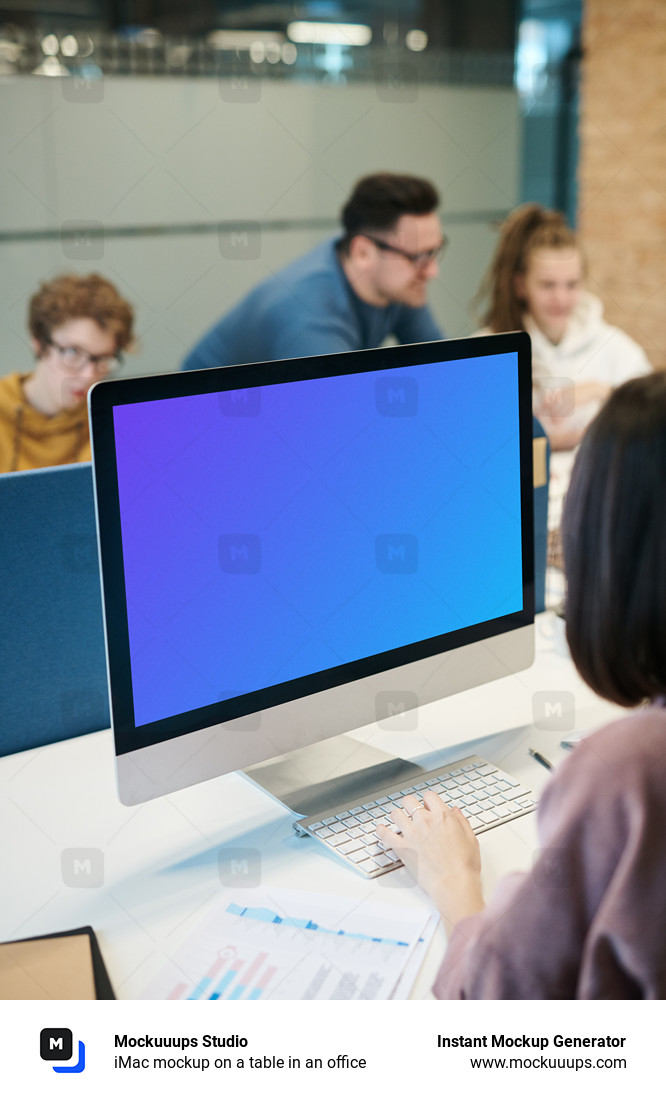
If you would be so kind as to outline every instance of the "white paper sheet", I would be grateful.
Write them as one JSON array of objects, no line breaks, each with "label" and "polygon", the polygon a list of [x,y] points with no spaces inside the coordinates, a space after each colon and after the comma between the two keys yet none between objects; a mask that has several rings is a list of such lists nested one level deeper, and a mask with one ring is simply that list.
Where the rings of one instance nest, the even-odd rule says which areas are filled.
[{"label": "white paper sheet", "polygon": [[286,889],[228,890],[215,903],[212,909],[142,995],[144,999],[259,1000],[274,999],[323,1000],[334,999],[367,1000],[408,996],[437,923],[431,910]]}]

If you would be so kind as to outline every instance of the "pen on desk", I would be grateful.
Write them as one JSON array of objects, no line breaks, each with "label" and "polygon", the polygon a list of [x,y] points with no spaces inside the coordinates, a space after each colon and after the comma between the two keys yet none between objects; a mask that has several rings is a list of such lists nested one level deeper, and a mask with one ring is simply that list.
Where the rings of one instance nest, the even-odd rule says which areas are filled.
[{"label": "pen on desk", "polygon": [[528,751],[531,756],[539,763],[548,770],[553,770],[553,766],[551,762],[540,753],[532,748],[529,748]]}]

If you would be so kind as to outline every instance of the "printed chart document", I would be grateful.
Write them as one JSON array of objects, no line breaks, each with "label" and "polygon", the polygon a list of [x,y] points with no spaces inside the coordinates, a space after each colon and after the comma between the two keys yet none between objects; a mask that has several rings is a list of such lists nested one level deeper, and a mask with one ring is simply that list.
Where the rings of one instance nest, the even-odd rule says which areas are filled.
[{"label": "printed chart document", "polygon": [[258,890],[228,890],[215,903],[213,908],[142,995],[144,999],[211,1000],[370,1000],[408,997],[438,921],[431,909],[406,907],[323,894],[284,889]]}]

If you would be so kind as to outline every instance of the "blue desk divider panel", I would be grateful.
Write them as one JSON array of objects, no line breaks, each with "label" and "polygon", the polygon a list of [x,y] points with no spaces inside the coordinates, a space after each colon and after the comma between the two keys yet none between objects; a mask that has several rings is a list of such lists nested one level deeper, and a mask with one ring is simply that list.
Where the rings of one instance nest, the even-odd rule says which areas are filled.
[{"label": "blue desk divider panel", "polygon": [[0,755],[15,752],[108,727],[110,723],[91,464],[87,463],[0,475]]},{"label": "blue desk divider panel", "polygon": [[533,423],[534,466],[534,519],[535,541],[535,614],[545,610],[545,583],[548,537],[548,503],[550,447],[546,434],[540,422],[534,416]]}]

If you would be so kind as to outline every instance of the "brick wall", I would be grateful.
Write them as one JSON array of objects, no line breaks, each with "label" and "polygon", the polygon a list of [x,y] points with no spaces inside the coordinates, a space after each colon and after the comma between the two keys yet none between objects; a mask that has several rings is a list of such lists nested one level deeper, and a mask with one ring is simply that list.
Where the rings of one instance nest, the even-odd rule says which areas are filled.
[{"label": "brick wall", "polygon": [[603,298],[607,319],[623,328],[643,346],[654,366],[666,369],[666,0],[584,0],[582,92],[580,121],[579,222],[582,244],[589,263],[589,287]]}]

